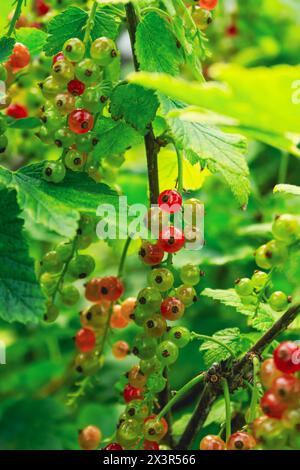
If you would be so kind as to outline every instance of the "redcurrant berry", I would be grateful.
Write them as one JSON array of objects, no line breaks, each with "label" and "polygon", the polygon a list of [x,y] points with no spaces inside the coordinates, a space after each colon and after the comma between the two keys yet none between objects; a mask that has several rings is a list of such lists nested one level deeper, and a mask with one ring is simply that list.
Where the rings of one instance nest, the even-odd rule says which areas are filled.
[{"label": "redcurrant berry", "polygon": [[63,267],[63,263],[60,258],[56,251],[53,250],[45,254],[43,258],[42,257],[41,265],[45,271],[47,271],[51,273],[57,273],[61,271]]},{"label": "redcurrant berry", "polygon": [[134,365],[131,369],[128,374],[128,380],[130,385],[136,388],[143,389],[145,385],[147,380],[146,376],[141,370],[140,366],[138,365]]},{"label": "redcurrant berry", "polygon": [[198,266],[191,264],[186,264],[188,265],[183,266],[180,271],[180,277],[182,282],[186,285],[190,286],[194,286],[198,284],[200,282],[201,272]]},{"label": "redcurrant berry", "polygon": [[92,44],[90,50],[90,55],[100,66],[105,67],[110,64],[111,61],[117,56],[116,47],[114,41],[108,38],[104,37],[100,37],[95,40]]},{"label": "redcurrant berry", "polygon": [[137,304],[136,298],[130,297],[123,302],[121,306],[121,310],[122,316],[128,320],[128,322],[131,318],[131,316],[134,312],[136,307],[136,302]]},{"label": "redcurrant berry", "polygon": [[141,372],[142,372],[146,375],[147,375],[158,372],[160,371],[162,367],[160,362],[156,356],[153,357],[146,360],[141,360],[140,362],[140,366]]},{"label": "redcurrant berry", "polygon": [[115,358],[119,360],[125,359],[129,353],[130,351],[129,344],[124,341],[118,341],[112,345],[112,353]]},{"label": "redcurrant berry", "polygon": [[251,280],[248,278],[244,278],[242,279],[237,279],[235,282],[235,289],[238,295],[241,296],[249,296],[253,293],[254,287]]},{"label": "redcurrant berry", "polygon": [[160,307],[162,300],[161,294],[160,293],[158,289],[154,287],[146,287],[139,292],[137,299],[137,303],[140,307],[140,309],[145,311],[146,312],[151,313],[157,311]]},{"label": "redcurrant berry", "polygon": [[78,439],[80,447],[84,450],[94,450],[99,446],[102,436],[100,429],[98,427],[90,425],[83,429],[79,431]]},{"label": "redcurrant berry", "polygon": [[74,135],[68,128],[64,127],[62,127],[55,132],[54,137],[54,141],[58,148],[70,148],[74,141]]},{"label": "redcurrant berry", "polygon": [[80,96],[84,93],[85,89],[85,84],[82,82],[76,79],[74,79],[69,82],[67,87],[70,94],[76,97],[76,96]]},{"label": "redcurrant berry", "polygon": [[78,373],[83,374],[86,376],[94,375],[99,369],[102,365],[103,363],[103,359],[96,348],[92,351],[87,353],[80,353],[76,356],[75,361],[75,368]]},{"label": "redcurrant berry", "polygon": [[174,321],[180,318],[181,318],[184,313],[185,307],[181,300],[175,297],[167,297],[162,303],[160,308],[162,314],[165,319],[172,321]]},{"label": "redcurrant berry", "polygon": [[71,285],[64,285],[61,290],[60,293],[60,298],[62,302],[63,303],[68,306],[72,306],[79,302],[80,298],[80,293],[78,289],[75,286]]},{"label": "redcurrant berry", "polygon": [[100,299],[104,300],[115,301],[119,299],[122,295],[124,291],[124,286],[122,282],[119,278],[112,276],[106,276],[108,277],[104,277],[99,280],[99,285]]},{"label": "redcurrant berry", "polygon": [[276,367],[282,372],[287,373],[293,373],[299,370],[300,358],[300,353],[299,346],[295,343],[291,341],[287,341],[280,344],[274,351],[273,356]]},{"label": "redcurrant berry", "polygon": [[160,264],[164,257],[164,250],[157,244],[152,244],[149,242],[145,241],[142,245],[139,252],[139,256],[142,261],[146,264],[152,266]]},{"label": "redcurrant berry", "polygon": [[108,444],[105,448],[104,446],[103,450],[110,451],[122,451],[123,449],[123,448],[120,444],[116,443],[110,443],[112,444]]},{"label": "redcurrant berry", "polygon": [[280,400],[286,402],[291,406],[293,403],[297,403],[300,397],[300,382],[297,378],[290,374],[286,374],[273,380],[271,391],[272,390],[275,396]]},{"label": "redcurrant berry", "polygon": [[201,8],[208,10],[212,10],[216,8],[218,4],[218,0],[199,0],[199,4]]},{"label": "redcurrant berry", "polygon": [[17,42],[14,46],[12,55],[10,56],[9,60],[9,64],[12,68],[16,69],[20,69],[25,67],[29,64],[30,60],[30,53],[27,47],[26,46],[22,44]]},{"label": "redcurrant berry", "polygon": [[[60,86],[58,82],[51,76],[47,77],[44,81],[39,84],[39,86],[44,97],[49,100],[54,98],[60,91]],[[58,118],[62,119],[61,116]]]},{"label": "redcurrant berry", "polygon": [[280,401],[275,395],[272,391],[267,391],[264,395],[261,400],[261,406],[262,410],[268,417],[277,419],[281,419],[284,411],[286,410],[287,406],[287,405]]},{"label": "redcurrant berry", "polygon": [[86,110],[82,109],[77,109],[73,111],[72,111],[69,116],[68,121],[69,126],[72,131],[77,134],[83,134],[90,131],[93,127],[94,123],[94,119],[90,112]]},{"label": "redcurrant berry", "polygon": [[171,329],[167,332],[166,339],[167,339],[173,342],[177,347],[182,348],[186,346],[190,341],[191,337],[190,331],[185,327],[181,326],[177,326],[170,328]]},{"label": "redcurrant berry", "polygon": [[140,427],[139,423],[135,420],[129,419],[121,422],[117,430],[116,436],[118,441],[124,448],[128,449],[136,445],[139,440],[140,436]]},{"label": "redcurrant berry", "polygon": [[47,309],[45,314],[44,315],[44,320],[49,323],[51,323],[55,321],[58,318],[59,314],[59,309],[53,304],[49,303],[47,306]]},{"label": "redcurrant berry", "polygon": [[106,324],[108,319],[109,313],[109,303],[103,302],[102,303],[98,303],[87,308],[87,309],[80,313],[80,320],[83,327],[91,327],[95,329],[99,329],[103,328]]},{"label": "redcurrant berry", "polygon": [[187,307],[191,305],[197,301],[198,300],[196,292],[194,288],[190,286],[182,285],[176,289],[176,295],[181,302]]},{"label": "redcurrant berry", "polygon": [[174,283],[174,277],[171,271],[165,268],[157,268],[159,269],[154,269],[150,271],[149,278],[149,282],[151,286],[156,287],[159,291],[164,292],[172,288],[172,287]]},{"label": "redcurrant berry", "polygon": [[283,374],[276,367],[273,358],[269,358],[264,361],[261,366],[260,375],[261,382],[263,386],[267,389],[269,389],[276,378],[281,376]]},{"label": "redcurrant berry", "polygon": [[158,204],[161,209],[166,212],[171,213],[175,213],[179,211],[181,209],[182,205],[182,198],[180,194],[175,190],[166,190],[162,192],[161,192],[158,198]]},{"label": "redcurrant berry", "polygon": [[143,400],[143,393],[141,389],[137,388],[134,387],[129,384],[127,384],[124,389],[123,394],[124,399],[127,404],[133,400]]},{"label": "redcurrant berry", "polygon": [[144,440],[144,442],[143,446],[144,450],[153,451],[160,450],[159,444],[157,442],[153,441]]},{"label": "redcurrant berry", "polygon": [[114,305],[112,314],[110,320],[110,324],[111,328],[120,329],[126,328],[128,326],[129,320],[124,317],[123,316],[121,312],[121,306],[119,305]]},{"label": "redcurrant berry", "polygon": [[64,158],[64,163],[67,169],[72,170],[72,171],[77,172],[82,171],[85,165],[87,158],[86,154],[82,154],[75,150],[72,150],[68,151]]},{"label": "redcurrant berry", "polygon": [[42,0],[36,0],[35,5],[35,9],[37,16],[43,16],[47,14],[50,10],[51,9],[49,5]]},{"label": "redcurrant berry", "polygon": [[272,263],[270,262],[270,258],[269,258],[267,245],[265,244],[258,248],[255,253],[255,259],[256,263],[260,268],[265,269],[269,269],[272,267]]},{"label": "redcurrant berry", "polygon": [[158,243],[159,245],[165,252],[169,253],[173,253],[177,252],[183,247],[185,242],[185,238],[184,234],[180,230],[173,226],[171,226],[162,230],[159,235],[159,239]]},{"label": "redcurrant berry", "polygon": [[125,413],[127,418],[130,419],[134,419],[140,421],[144,421],[147,417],[149,414],[149,410],[147,404],[145,403],[141,400],[132,400],[126,407]]},{"label": "redcurrant berry", "polygon": [[141,359],[149,359],[153,357],[155,355],[156,351],[156,343],[155,339],[151,338],[148,338],[141,334],[140,334],[136,336],[132,350],[132,353]]},{"label": "redcurrant berry", "polygon": [[254,449],[256,445],[256,441],[254,437],[251,435],[247,433],[243,432],[237,432],[233,434],[232,434],[229,439],[227,443],[227,449],[230,450],[250,450]]},{"label": "redcurrant berry", "polygon": [[159,442],[166,434],[168,430],[168,426],[166,421],[164,418],[160,419],[159,419],[154,415],[150,416],[145,420],[143,428],[143,433],[146,440],[150,441]]},{"label": "redcurrant berry", "polygon": [[28,117],[28,113],[27,108],[23,105],[18,104],[14,103],[14,104],[9,105],[6,111],[6,114],[11,117],[15,119],[20,119]]},{"label": "redcurrant berry", "polygon": [[87,255],[78,255],[70,261],[68,269],[68,273],[72,278],[77,279],[83,279],[88,276],[94,271],[95,267],[95,262],[93,258],[91,256]]},{"label": "redcurrant berry", "polygon": [[75,339],[76,346],[79,351],[82,352],[88,352],[92,351],[95,347],[96,343],[96,339],[94,331],[89,328],[81,328],[77,333]]},{"label": "redcurrant berry", "polygon": [[165,388],[166,386],[166,379],[161,372],[154,372],[148,377],[147,382],[147,389],[151,392],[155,394],[162,392]]},{"label": "redcurrant berry", "polygon": [[210,451],[225,450],[226,446],[225,442],[218,436],[212,435],[207,435],[201,440],[200,445],[200,450]]},{"label": "redcurrant berry", "polygon": [[280,291],[275,291],[277,292],[272,293],[268,301],[271,308],[277,312],[280,312],[286,310],[291,300],[285,293]]},{"label": "redcurrant berry", "polygon": [[65,57],[62,51],[58,52],[53,58],[52,61],[52,65],[53,65],[57,62],[61,60],[64,60],[65,58]]},{"label": "redcurrant berry", "polygon": [[275,237],[278,240],[288,244],[294,243],[299,236],[300,225],[299,227],[298,219],[294,216],[289,214],[285,214],[276,218],[273,224],[272,230]]},{"label": "redcurrant berry", "polygon": [[55,79],[59,83],[62,85],[66,84],[74,78],[74,68],[72,64],[68,61],[66,59],[62,59],[55,62],[52,68],[52,74]]},{"label": "redcurrant berry", "polygon": [[158,314],[154,314],[148,318],[147,319],[144,324],[145,334],[149,337],[153,338],[157,338],[162,337],[166,330],[167,326],[166,320],[162,316]]},{"label": "redcurrant berry", "polygon": [[73,96],[68,93],[59,93],[55,98],[54,103],[57,110],[63,115],[67,114],[67,113],[71,112],[74,107],[75,103],[75,100]]},{"label": "redcurrant berry", "polygon": [[86,299],[92,302],[101,302],[102,299],[100,291],[100,285],[102,278],[94,278],[87,282],[85,286],[85,295]]},{"label": "redcurrant berry", "polygon": [[175,343],[169,340],[167,340],[162,342],[158,345],[156,353],[158,358],[164,366],[170,365],[176,362],[179,353],[178,348]]},{"label": "redcurrant berry", "polygon": [[262,271],[256,270],[258,271],[255,271],[251,279],[254,289],[258,291],[262,290],[265,286],[268,280],[268,274]]},{"label": "redcurrant berry", "polygon": [[63,48],[63,52],[65,57],[72,62],[78,62],[82,60],[85,54],[85,46],[83,42],[79,39],[77,38],[72,38],[68,40],[64,44]]},{"label": "redcurrant berry", "polygon": [[98,66],[92,59],[86,58],[80,62],[76,65],[75,72],[77,79],[81,81],[87,85],[90,85],[98,81],[100,77],[101,73],[100,69]]}]

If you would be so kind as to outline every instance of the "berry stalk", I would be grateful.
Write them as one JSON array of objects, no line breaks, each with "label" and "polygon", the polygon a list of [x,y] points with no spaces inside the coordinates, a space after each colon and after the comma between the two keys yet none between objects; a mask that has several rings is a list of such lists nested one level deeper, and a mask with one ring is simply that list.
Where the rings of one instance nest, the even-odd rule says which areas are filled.
[{"label": "berry stalk", "polygon": [[13,3],[16,4],[16,8],[8,28],[7,37],[9,37],[14,33],[16,24],[18,20],[20,17],[22,11],[22,7],[24,2],[24,0],[17,0]]}]

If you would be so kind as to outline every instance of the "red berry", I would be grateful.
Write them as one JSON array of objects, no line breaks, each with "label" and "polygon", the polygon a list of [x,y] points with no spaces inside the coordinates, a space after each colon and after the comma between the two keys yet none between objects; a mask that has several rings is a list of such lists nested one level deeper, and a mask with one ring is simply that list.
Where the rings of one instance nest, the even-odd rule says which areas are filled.
[{"label": "red berry", "polygon": [[116,359],[121,360],[125,358],[126,358],[130,351],[130,349],[128,343],[120,340],[115,343],[114,344],[112,347],[112,353]]},{"label": "red berry", "polygon": [[256,446],[256,442],[255,438],[251,435],[247,433],[243,432],[237,432],[233,434],[232,434],[229,439],[227,445],[227,449],[230,450],[251,450]]},{"label": "red berry", "polygon": [[129,320],[125,317],[122,315],[121,306],[122,305],[114,305],[113,310],[113,312],[110,319],[110,324],[111,328],[120,329],[126,328],[129,322]]},{"label": "red berry", "polygon": [[273,358],[269,358],[264,361],[261,366],[260,375],[261,382],[263,386],[267,389],[271,387],[273,382],[276,378],[281,376],[282,374],[276,367]]},{"label": "red berry", "polygon": [[77,109],[73,111],[69,115],[68,119],[69,127],[74,133],[81,134],[88,132],[93,128],[94,123],[94,119],[91,113],[88,111],[84,109]]},{"label": "red berry", "polygon": [[160,234],[158,243],[159,245],[165,252],[170,253],[174,253],[180,250],[183,246],[185,242],[185,237],[182,231],[173,226],[171,226],[171,227],[163,229]]},{"label": "red berry", "polygon": [[100,284],[102,278],[94,278],[87,282],[85,286],[85,295],[86,299],[92,302],[101,302],[101,297],[99,284]]},{"label": "red berry", "polygon": [[[166,435],[168,431],[168,427],[169,427],[167,422],[165,418],[163,416],[159,421],[163,426],[164,434],[162,435]],[[150,420],[157,420],[157,415],[154,414],[149,416],[144,420],[144,424],[145,423]]]},{"label": "red berry", "polygon": [[49,5],[42,0],[36,0],[35,3],[35,9],[37,16],[43,16],[47,14],[50,10],[51,9]]},{"label": "red berry", "polygon": [[183,314],[185,309],[184,305],[181,301],[175,297],[168,297],[162,302],[161,307],[161,312],[164,318],[171,321],[174,321],[182,317]]},{"label": "red berry", "polygon": [[94,331],[88,328],[81,328],[77,333],[75,339],[76,346],[80,352],[88,352],[92,351],[95,347],[96,343],[96,337]]},{"label": "red berry", "polygon": [[199,4],[201,8],[208,10],[212,10],[215,9],[218,3],[218,0],[199,0]]},{"label": "red berry", "polygon": [[147,451],[155,450],[159,450],[160,448],[159,449],[159,444],[157,442],[153,441],[144,440],[144,450],[149,450]]},{"label": "red berry", "polygon": [[110,443],[112,444],[108,444],[106,447],[105,446],[103,450],[110,451],[121,451],[123,450],[122,446],[117,443]]},{"label": "red berry", "polygon": [[272,385],[272,391],[277,398],[281,401],[288,402],[289,405],[298,401],[300,397],[300,382],[297,378],[290,374],[287,374],[280,377],[275,378]]},{"label": "red berry", "polygon": [[142,261],[146,264],[152,266],[158,265],[163,259],[164,257],[164,250],[157,244],[151,244],[150,242],[144,241],[139,252],[139,256]]},{"label": "red berry", "polygon": [[233,37],[237,36],[239,32],[237,26],[234,24],[232,24],[227,27],[226,33],[228,36]]},{"label": "red berry", "polygon": [[213,451],[221,450],[225,450],[226,445],[224,441],[218,436],[212,435],[206,435],[201,441],[200,446],[200,450]]},{"label": "red berry", "polygon": [[112,276],[108,276],[101,278],[99,282],[99,295],[101,300],[105,300],[114,301],[118,300],[122,295],[124,291],[124,286],[122,282],[119,278]]},{"label": "red berry", "polygon": [[276,367],[281,371],[285,373],[294,373],[300,369],[300,350],[299,346],[295,343],[291,341],[287,341],[280,344],[274,351],[273,356]]},{"label": "red berry", "polygon": [[281,419],[283,412],[287,409],[287,405],[286,405],[279,400],[278,399],[272,391],[267,391],[264,395],[261,400],[261,407],[263,412],[268,416],[272,418],[279,419]]},{"label": "red berry", "polygon": [[26,107],[22,105],[18,104],[12,104],[7,108],[6,113],[7,115],[13,118],[18,119],[24,118],[28,117],[28,112]]},{"label": "red berry", "polygon": [[142,392],[142,390],[134,387],[129,384],[127,384],[124,389],[123,394],[124,399],[127,404],[133,400],[141,400],[144,398]]},{"label": "red berry", "polygon": [[80,447],[84,450],[94,450],[99,446],[102,436],[100,429],[95,426],[91,425],[84,428],[85,429],[79,431],[78,439]]},{"label": "red berry", "polygon": [[78,80],[74,79],[75,80],[71,80],[68,84],[68,87],[67,87],[70,94],[71,94],[74,96],[80,96],[84,93],[85,89],[85,84],[82,82]]},{"label": "red berry", "polygon": [[53,66],[57,61],[63,60],[65,59],[64,55],[62,51],[59,52],[53,57],[52,62]]},{"label": "red berry", "polygon": [[12,55],[10,56],[9,61],[10,66],[15,69],[20,69],[25,67],[29,64],[30,60],[30,53],[27,47],[20,43],[16,43],[13,49]]},{"label": "red berry", "polygon": [[164,211],[170,213],[174,213],[178,212],[181,208],[182,204],[182,198],[180,194],[175,190],[166,190],[162,192],[161,192],[158,198],[158,203],[160,208]]}]

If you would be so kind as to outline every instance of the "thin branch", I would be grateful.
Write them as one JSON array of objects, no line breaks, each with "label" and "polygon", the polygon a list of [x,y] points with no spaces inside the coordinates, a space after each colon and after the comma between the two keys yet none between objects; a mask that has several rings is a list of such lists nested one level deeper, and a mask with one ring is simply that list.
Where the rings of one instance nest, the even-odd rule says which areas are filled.
[{"label": "thin branch", "polygon": [[220,382],[224,376],[228,381],[229,389],[231,393],[237,389],[243,386],[244,379],[253,374],[253,356],[260,358],[262,352],[295,320],[300,311],[300,304],[293,306],[273,325],[241,359],[228,369],[229,360],[227,360],[215,367],[216,370],[220,369],[218,380],[215,380],[216,376],[214,378],[214,383],[209,380],[208,374],[206,378],[208,382],[201,395],[199,401],[187,426],[176,448],[179,449],[189,449],[206,419],[210,411],[211,407],[218,397],[222,396],[222,387],[220,387]]}]

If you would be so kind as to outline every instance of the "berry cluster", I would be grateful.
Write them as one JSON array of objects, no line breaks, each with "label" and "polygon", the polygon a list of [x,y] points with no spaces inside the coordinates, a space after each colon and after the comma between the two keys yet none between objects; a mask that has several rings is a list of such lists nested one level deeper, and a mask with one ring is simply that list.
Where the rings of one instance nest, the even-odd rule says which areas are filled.
[{"label": "berry cluster", "polygon": [[277,312],[281,312],[287,309],[292,300],[292,298],[281,291],[271,291],[271,275],[274,268],[280,268],[287,259],[289,247],[299,239],[300,233],[300,226],[297,217],[287,214],[276,217],[272,228],[274,239],[258,248],[255,253],[255,260],[259,268],[270,270],[269,273],[258,270],[255,271],[251,279],[247,278],[237,279],[235,283],[235,290],[245,305],[259,305],[260,302],[268,303],[273,310]]},{"label": "berry cluster", "polygon": [[84,42],[77,38],[72,38],[66,41],[62,51],[55,55],[52,60],[52,73],[40,85],[41,90],[47,101],[43,109],[44,113],[41,118],[44,124],[41,128],[38,135],[44,143],[53,143],[63,150],[61,158],[57,161],[45,164],[43,175],[47,181],[57,183],[63,180],[67,169],[74,171],[85,171],[98,182],[100,178],[99,169],[91,154],[98,142],[98,138],[93,130],[97,118],[106,105],[110,91],[110,83],[104,80],[105,70],[117,56],[115,42],[108,38],[102,37],[95,40],[87,50]]},{"label": "berry cluster", "polygon": [[203,438],[200,444],[200,450],[214,450],[212,451],[221,450],[253,450],[257,444],[255,438],[250,434],[246,432],[241,432],[241,431],[232,434],[229,439],[227,443],[220,437],[216,435],[208,435]]},{"label": "berry cluster", "polygon": [[78,280],[85,279],[95,270],[95,262],[93,258],[86,254],[79,254],[78,250],[87,248],[93,241],[95,226],[94,220],[88,214],[82,214],[79,224],[76,238],[72,241],[62,242],[54,249],[45,254],[41,261],[41,271],[40,282],[43,290],[48,298],[47,311],[44,318],[47,322],[51,322],[55,321],[59,314],[59,309],[56,304],[59,299],[65,306],[73,306],[80,300],[80,291],[71,283]]}]

